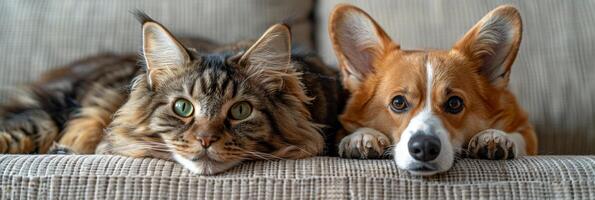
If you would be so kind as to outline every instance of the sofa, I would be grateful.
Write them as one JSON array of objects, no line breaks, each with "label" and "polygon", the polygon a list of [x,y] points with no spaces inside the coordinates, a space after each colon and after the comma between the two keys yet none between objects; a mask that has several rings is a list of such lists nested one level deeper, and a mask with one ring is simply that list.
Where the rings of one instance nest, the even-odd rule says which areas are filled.
[{"label": "sofa", "polygon": [[15,88],[36,78],[45,70],[65,65],[74,60],[102,52],[126,53],[140,51],[140,25],[129,12],[135,9],[143,10],[179,36],[201,36],[223,43],[257,37],[270,25],[282,21],[291,24],[295,44],[316,51],[331,67],[337,65],[327,33],[327,19],[331,9],[338,3],[350,3],[359,6],[371,14],[404,49],[429,48],[448,48],[488,11],[501,4],[509,3],[518,6],[524,25],[523,41],[512,72],[510,88],[527,111],[539,137],[539,155],[504,161],[459,159],[450,171],[430,177],[413,176],[397,167],[392,160],[361,160],[322,156],[300,160],[250,161],[215,176],[196,176],[174,162],[148,158],[90,155],[0,155],[0,199],[305,199],[595,199],[595,65],[595,13],[595,1],[504,0],[499,1],[451,0],[428,1],[380,0],[371,1],[335,0],[314,1],[310,0],[221,0],[215,1],[105,0],[101,1],[83,0],[0,0],[0,102],[6,102]]}]

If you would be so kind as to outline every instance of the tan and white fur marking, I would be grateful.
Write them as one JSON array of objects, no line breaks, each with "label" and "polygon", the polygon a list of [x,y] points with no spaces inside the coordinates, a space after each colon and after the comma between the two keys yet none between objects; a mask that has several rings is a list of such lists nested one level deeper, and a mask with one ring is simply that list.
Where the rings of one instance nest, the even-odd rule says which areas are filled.
[{"label": "tan and white fur marking", "polygon": [[537,139],[527,116],[507,87],[512,65],[519,49],[522,33],[522,24],[519,12],[513,6],[501,6],[488,13],[448,50],[402,50],[399,44],[392,40],[374,19],[361,9],[350,5],[339,5],[333,10],[329,22],[329,33],[341,68],[343,83],[351,96],[340,119],[344,129],[344,137],[336,139],[341,140],[339,155],[348,158],[375,158],[378,150],[371,151],[364,143],[378,141],[382,134],[390,139],[392,143],[390,152],[399,168],[406,170],[415,175],[431,175],[447,171],[453,166],[456,157],[467,154],[471,158],[496,160],[511,159],[525,155],[535,155],[537,151]]}]

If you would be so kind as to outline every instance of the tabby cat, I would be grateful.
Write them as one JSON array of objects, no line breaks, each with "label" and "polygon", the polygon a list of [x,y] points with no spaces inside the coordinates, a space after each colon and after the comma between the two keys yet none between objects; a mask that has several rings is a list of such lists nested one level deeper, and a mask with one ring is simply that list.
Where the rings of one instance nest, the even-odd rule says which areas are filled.
[{"label": "tabby cat", "polygon": [[[227,45],[218,45],[200,40],[191,40],[184,42],[179,41],[163,26],[142,13],[137,13],[138,18],[142,21],[143,43],[141,62],[137,62],[134,55],[103,55],[80,61],[47,73],[38,81],[21,90],[19,94],[0,108],[0,153],[48,153],[52,148],[54,152],[74,152],[78,154],[111,154],[135,157],[151,157],[177,161],[196,174],[214,174],[228,169],[245,160],[264,159],[297,159],[323,154],[326,145],[326,151],[334,151],[330,142],[339,125],[335,116],[342,111],[342,90],[337,82],[337,71],[327,67],[315,55],[291,50],[291,36],[288,26],[280,24],[272,26],[255,42],[248,41]],[[67,150],[51,147],[55,141]],[[187,48],[181,44],[192,45],[196,48]]]}]

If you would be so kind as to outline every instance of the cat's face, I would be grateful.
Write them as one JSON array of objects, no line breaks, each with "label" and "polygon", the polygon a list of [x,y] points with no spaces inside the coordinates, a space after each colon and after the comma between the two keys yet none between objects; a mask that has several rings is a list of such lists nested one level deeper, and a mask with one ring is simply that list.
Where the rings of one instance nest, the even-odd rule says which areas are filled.
[{"label": "cat's face", "polygon": [[245,160],[285,158],[302,158],[319,154],[323,147],[323,139],[319,132],[318,126],[310,121],[310,115],[305,106],[310,99],[306,96],[298,75],[290,61],[290,36],[288,28],[283,25],[274,25],[252,46],[246,52],[231,56],[219,53],[207,54],[185,49],[165,28],[155,22],[149,21],[143,24],[143,50],[147,73],[138,77],[132,89],[129,101],[116,113],[114,120],[108,129],[108,134],[112,153],[131,156],[145,156],[172,159],[180,163],[193,172],[200,174],[214,174],[225,170]]},{"label": "cat's face", "polygon": [[279,146],[273,119],[271,115],[274,110],[266,93],[251,81],[245,81],[247,75],[225,60],[224,56],[202,56],[192,63],[179,71],[175,77],[166,81],[155,87],[153,101],[159,103],[150,120],[149,127],[152,131],[158,132],[163,141],[172,152],[174,159],[197,173],[210,173],[214,170],[224,170],[248,158],[258,157],[273,158],[272,154]]}]

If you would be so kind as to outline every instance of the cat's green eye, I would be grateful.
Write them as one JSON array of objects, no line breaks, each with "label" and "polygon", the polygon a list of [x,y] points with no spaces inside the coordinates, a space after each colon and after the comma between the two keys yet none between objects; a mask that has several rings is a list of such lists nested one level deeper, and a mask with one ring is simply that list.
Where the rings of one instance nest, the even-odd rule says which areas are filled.
[{"label": "cat's green eye", "polygon": [[231,107],[230,114],[231,118],[235,120],[242,120],[247,118],[251,115],[252,111],[252,107],[248,102],[244,101],[236,103]]},{"label": "cat's green eye", "polygon": [[175,101],[173,110],[178,116],[183,117],[188,117],[192,115],[194,110],[193,106],[191,102],[185,99],[179,99]]}]

